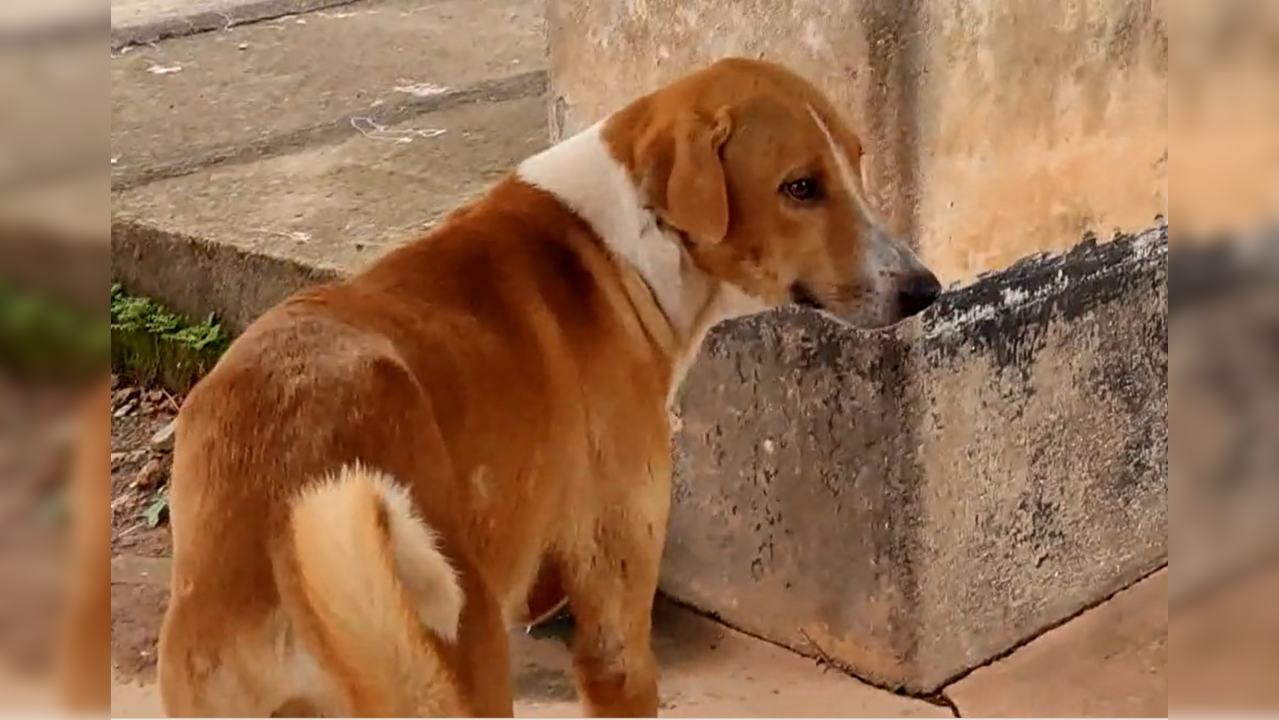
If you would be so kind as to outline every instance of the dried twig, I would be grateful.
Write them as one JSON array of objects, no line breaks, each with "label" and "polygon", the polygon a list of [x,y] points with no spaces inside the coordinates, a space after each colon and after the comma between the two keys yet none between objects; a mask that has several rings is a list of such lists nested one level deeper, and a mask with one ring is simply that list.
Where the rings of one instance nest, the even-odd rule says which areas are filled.
[{"label": "dried twig", "polygon": [[173,412],[178,412],[180,409],[180,405],[175,397],[169,391],[161,389],[161,391],[165,398],[166,403]]}]

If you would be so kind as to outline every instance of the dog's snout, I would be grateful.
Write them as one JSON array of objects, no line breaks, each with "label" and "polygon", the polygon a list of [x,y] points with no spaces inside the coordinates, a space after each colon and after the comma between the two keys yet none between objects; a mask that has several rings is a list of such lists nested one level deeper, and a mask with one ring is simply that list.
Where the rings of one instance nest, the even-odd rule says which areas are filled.
[{"label": "dog's snout", "polygon": [[940,295],[942,290],[941,282],[931,271],[923,270],[905,278],[899,288],[898,293],[899,306],[903,317],[913,316],[923,311],[933,304]]}]

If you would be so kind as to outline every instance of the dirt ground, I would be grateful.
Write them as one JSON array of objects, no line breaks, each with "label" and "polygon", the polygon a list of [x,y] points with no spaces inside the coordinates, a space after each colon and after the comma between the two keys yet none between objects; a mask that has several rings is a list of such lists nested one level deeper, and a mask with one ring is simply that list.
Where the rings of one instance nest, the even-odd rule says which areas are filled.
[{"label": "dirt ground", "polygon": [[[168,557],[172,552],[166,514],[160,513],[158,524],[152,525],[146,513],[162,496],[168,480],[172,442],[170,434],[166,440],[162,431],[168,429],[181,401],[161,390],[148,390],[115,383],[112,392],[112,558],[128,555],[150,557]],[[129,680],[148,681],[154,677],[157,634],[167,602],[167,588],[161,585],[112,583],[112,630],[113,652],[117,676]]]},{"label": "dirt ground", "polygon": [[165,522],[150,528],[144,515],[167,483],[170,461],[171,442],[152,443],[152,439],[174,419],[180,400],[161,390],[147,390],[121,385],[112,390],[112,556],[124,553],[153,557],[168,556],[170,552],[169,533]]},{"label": "dirt ground", "polygon": [[[0,373],[0,669],[28,676],[48,670],[62,595],[67,521],[64,491],[74,434],[74,414],[82,396],[82,388],[22,381]],[[170,538],[165,516],[153,527],[145,515],[163,492],[168,475],[170,447],[156,434],[170,424],[178,407],[178,399],[160,390],[145,390],[112,380],[112,556],[167,557],[170,553]],[[112,583],[113,652],[119,676],[146,681],[154,674],[156,636],[167,599],[167,590],[161,584]]]},{"label": "dirt ground", "polygon": [[54,630],[61,593],[65,517],[62,513],[61,481],[66,474],[71,427],[67,422],[80,396],[76,389],[23,381],[0,372],[0,667],[25,672],[37,672],[46,668],[50,659],[48,638]]},{"label": "dirt ground", "polygon": [[[82,388],[22,380],[0,373],[0,668],[24,675],[40,674],[49,668],[51,643],[59,613],[64,577],[66,511],[64,491],[74,434],[74,414],[82,396]],[[170,445],[155,436],[174,419],[179,400],[162,391],[131,387],[112,378],[112,556],[166,557],[170,554],[170,536],[164,516],[153,528],[145,516],[167,483]],[[147,680],[154,672],[154,644],[168,595],[164,586],[112,583],[113,650],[119,676]]]}]

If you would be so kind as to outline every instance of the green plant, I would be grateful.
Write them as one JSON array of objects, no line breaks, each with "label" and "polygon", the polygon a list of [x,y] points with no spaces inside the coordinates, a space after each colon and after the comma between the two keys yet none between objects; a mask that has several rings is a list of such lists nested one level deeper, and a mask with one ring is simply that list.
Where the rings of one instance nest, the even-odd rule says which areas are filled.
[{"label": "green plant", "polygon": [[148,528],[154,529],[167,519],[169,507],[168,502],[168,492],[167,487],[159,491],[152,501],[142,513],[143,520]]},{"label": "green plant", "polygon": [[0,281],[0,360],[10,372],[58,377],[91,375],[102,372],[109,357],[111,339],[107,323],[44,295]]},{"label": "green plant", "polygon": [[115,372],[140,385],[163,387],[177,393],[185,392],[201,377],[209,371],[230,344],[230,337],[212,315],[198,322],[171,311],[153,299],[129,295],[118,283],[111,287],[111,363]]}]

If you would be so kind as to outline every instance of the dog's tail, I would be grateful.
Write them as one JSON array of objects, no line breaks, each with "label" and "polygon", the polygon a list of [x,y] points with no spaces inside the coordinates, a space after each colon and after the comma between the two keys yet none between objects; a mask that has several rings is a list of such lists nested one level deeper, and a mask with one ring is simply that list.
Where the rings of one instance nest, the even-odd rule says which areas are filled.
[{"label": "dog's tail", "polygon": [[385,474],[358,465],[349,466],[305,492],[293,503],[291,519],[293,548],[300,580],[301,599],[318,627],[321,659],[346,687],[353,716],[430,717],[455,717],[469,714],[452,673],[440,655],[440,643],[455,641],[464,597],[453,568],[437,548],[435,534],[414,511],[409,493]]}]

